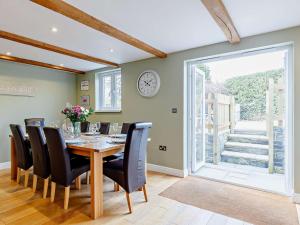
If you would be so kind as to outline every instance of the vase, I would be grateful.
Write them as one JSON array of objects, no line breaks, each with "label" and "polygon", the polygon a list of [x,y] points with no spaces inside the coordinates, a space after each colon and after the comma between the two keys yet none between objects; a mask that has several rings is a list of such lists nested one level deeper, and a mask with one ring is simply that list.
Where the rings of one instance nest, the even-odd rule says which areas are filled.
[{"label": "vase", "polygon": [[72,123],[73,125],[73,134],[75,138],[76,138],[80,137],[81,133],[81,123],[79,122],[74,122]]}]

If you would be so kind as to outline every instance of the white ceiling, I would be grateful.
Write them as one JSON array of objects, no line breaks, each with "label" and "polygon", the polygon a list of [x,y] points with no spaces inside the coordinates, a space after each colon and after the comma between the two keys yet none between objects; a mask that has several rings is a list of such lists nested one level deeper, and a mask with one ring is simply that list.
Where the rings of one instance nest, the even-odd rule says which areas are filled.
[{"label": "white ceiling", "polygon": [[[169,53],[216,43],[226,41],[225,36],[213,20],[200,0],[96,0],[65,0],[69,3],[80,9],[137,38],[164,52]],[[0,0],[0,29],[72,50],[121,64],[151,57],[152,55],[92,29],[38,5],[28,0]],[[300,25],[300,0],[223,0],[241,37],[249,36],[294,26]],[[8,51],[14,56],[35,60],[57,65],[62,64],[67,67],[86,71],[103,67],[102,65],[54,53],[9,41],[0,39],[0,55]],[[50,32],[53,25],[59,29],[57,33]],[[109,49],[114,49],[113,54]]]}]

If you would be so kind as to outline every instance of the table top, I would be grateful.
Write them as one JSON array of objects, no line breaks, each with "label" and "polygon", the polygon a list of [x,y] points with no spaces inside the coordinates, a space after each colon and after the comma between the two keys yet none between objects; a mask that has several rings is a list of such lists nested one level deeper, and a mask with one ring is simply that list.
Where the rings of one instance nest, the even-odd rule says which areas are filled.
[{"label": "table top", "polygon": [[85,142],[81,143],[68,144],[68,148],[77,149],[86,149],[103,152],[106,151],[116,149],[120,149],[124,148],[125,144],[126,143],[112,143],[112,138],[105,135],[93,136],[86,136],[82,135],[77,139],[79,139]]}]

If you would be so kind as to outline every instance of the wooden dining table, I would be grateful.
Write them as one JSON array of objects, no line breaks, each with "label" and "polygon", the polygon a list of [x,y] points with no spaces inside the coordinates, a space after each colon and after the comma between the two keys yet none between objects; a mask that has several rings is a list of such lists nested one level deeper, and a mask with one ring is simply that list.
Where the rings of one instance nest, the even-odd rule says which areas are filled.
[{"label": "wooden dining table", "polygon": [[[117,153],[124,149],[124,144],[115,144],[111,142],[111,138],[107,136],[102,135],[95,137],[84,138],[85,142],[84,143],[68,144],[68,148],[71,153],[83,156],[90,157],[90,166],[91,176],[90,182],[91,204],[91,218],[96,219],[103,215],[103,158]],[[17,176],[17,169],[16,154],[15,141],[12,135],[10,135],[11,147],[11,179],[15,180]]]}]

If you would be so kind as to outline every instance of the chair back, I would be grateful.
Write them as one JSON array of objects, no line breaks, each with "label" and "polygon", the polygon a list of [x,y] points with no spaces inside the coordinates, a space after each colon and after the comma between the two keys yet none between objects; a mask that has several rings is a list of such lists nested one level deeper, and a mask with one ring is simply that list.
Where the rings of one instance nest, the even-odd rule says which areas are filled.
[{"label": "chair back", "polygon": [[37,126],[27,126],[27,130],[29,137],[30,142],[32,151],[33,165],[33,173],[44,179],[48,178],[50,174],[50,163],[49,154],[46,142],[42,128]]},{"label": "chair back", "polygon": [[43,128],[45,124],[45,119],[43,118],[29,118],[24,120],[26,128],[26,132],[28,133],[27,126],[38,126]]},{"label": "chair back", "polygon": [[84,133],[89,132],[90,122],[88,121],[83,121],[85,122],[81,122],[81,132]]},{"label": "chair back", "polygon": [[129,127],[131,123],[123,123],[122,125],[121,134],[127,134],[129,129]]},{"label": "chair back", "polygon": [[109,133],[110,126],[110,122],[101,122],[101,126],[99,131],[101,135],[102,134],[108,135]]},{"label": "chair back", "polygon": [[55,128],[45,127],[44,130],[45,135],[47,143],[50,158],[51,174],[51,180],[61,185],[68,186],[72,181],[71,165],[70,160],[70,155],[67,148],[62,132],[60,128]]},{"label": "chair back", "polygon": [[129,126],[125,147],[124,154],[124,159],[123,163],[125,179],[125,190],[130,193],[136,190],[146,183],[145,170],[145,162],[147,147],[149,127],[150,128],[152,127],[152,123],[146,122],[142,122],[138,123],[134,123]]},{"label": "chair back", "polygon": [[30,150],[30,146],[29,142],[25,139],[24,133],[20,125],[11,124],[10,127],[13,137],[14,137],[16,152],[17,166],[22,169],[25,170],[27,170],[33,165],[32,160],[32,156]]}]

